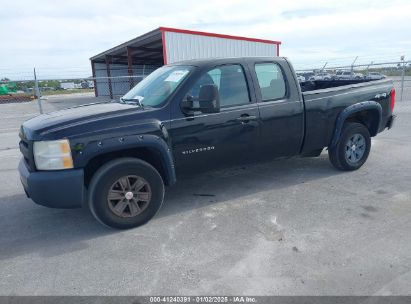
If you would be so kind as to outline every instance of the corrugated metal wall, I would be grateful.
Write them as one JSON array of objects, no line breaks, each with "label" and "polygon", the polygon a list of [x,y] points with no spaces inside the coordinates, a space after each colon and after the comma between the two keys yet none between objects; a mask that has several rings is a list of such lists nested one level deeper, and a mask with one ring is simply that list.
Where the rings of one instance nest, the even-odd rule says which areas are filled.
[{"label": "corrugated metal wall", "polygon": [[[122,96],[130,90],[130,86],[128,70],[128,66],[121,64],[110,64],[110,70],[113,95],[116,96]],[[96,84],[97,96],[110,96],[109,89],[108,78],[98,78],[101,77],[107,77],[106,63],[95,63]],[[136,84],[149,74],[160,66],[146,65],[133,65],[133,75],[139,77],[133,77],[134,85]],[[118,77],[120,76],[128,76],[126,77]]]},{"label": "corrugated metal wall", "polygon": [[172,63],[192,59],[223,57],[238,57],[261,56],[277,56],[277,45],[266,43],[215,37],[203,36],[183,33],[171,32],[166,31],[164,34],[165,36],[167,63]]}]

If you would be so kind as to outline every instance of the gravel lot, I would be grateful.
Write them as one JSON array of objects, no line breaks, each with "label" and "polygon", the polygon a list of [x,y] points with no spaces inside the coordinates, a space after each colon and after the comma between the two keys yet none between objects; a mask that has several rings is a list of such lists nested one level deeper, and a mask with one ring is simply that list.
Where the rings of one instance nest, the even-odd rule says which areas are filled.
[{"label": "gravel lot", "polygon": [[[371,154],[365,166],[356,172],[342,173],[331,168],[326,152],[318,158],[296,158],[208,173],[197,177],[179,181],[175,187],[168,189],[163,207],[157,216],[143,227],[127,231],[116,231],[101,226],[84,210],[57,210],[38,206],[25,197],[16,168],[20,157],[18,149],[18,127],[25,120],[37,114],[36,103],[6,104],[0,107],[0,295],[198,295],[223,294],[282,295],[411,295],[411,97],[407,101],[397,102],[396,110],[398,118],[393,129],[382,133],[374,139]],[[50,97],[43,104],[47,111],[62,108],[70,105],[95,101],[90,95]]]}]

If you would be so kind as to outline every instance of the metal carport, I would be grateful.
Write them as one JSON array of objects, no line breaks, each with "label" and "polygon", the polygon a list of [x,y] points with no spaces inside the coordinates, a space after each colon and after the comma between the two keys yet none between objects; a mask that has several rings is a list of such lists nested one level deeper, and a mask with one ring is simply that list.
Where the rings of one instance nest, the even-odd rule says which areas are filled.
[{"label": "metal carport", "polygon": [[157,68],[165,64],[186,60],[200,58],[233,57],[262,56],[278,56],[281,42],[277,41],[244,37],[212,33],[195,31],[164,27],[160,27],[152,31],[103,52],[90,58],[92,69],[96,96],[107,96],[114,97],[125,93],[147,75]]}]

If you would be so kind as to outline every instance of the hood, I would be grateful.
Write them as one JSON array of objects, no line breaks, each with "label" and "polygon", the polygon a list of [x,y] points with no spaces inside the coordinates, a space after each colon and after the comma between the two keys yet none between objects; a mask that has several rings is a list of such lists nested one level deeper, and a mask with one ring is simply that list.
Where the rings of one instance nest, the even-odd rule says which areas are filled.
[{"label": "hood", "polygon": [[69,108],[62,110],[40,115],[23,123],[22,128],[22,133],[29,139],[38,139],[45,134],[51,133],[56,130],[65,129],[69,127],[79,127],[99,121],[103,119],[108,121],[112,118],[119,116],[150,111],[153,109],[145,110],[135,105],[108,102],[106,103],[96,103]]}]

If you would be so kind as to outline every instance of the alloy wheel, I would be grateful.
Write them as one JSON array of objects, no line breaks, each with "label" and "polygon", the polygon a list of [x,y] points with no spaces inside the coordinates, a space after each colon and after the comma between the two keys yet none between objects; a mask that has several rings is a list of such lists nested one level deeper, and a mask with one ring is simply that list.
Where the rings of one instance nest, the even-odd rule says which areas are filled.
[{"label": "alloy wheel", "polygon": [[150,186],[144,178],[134,175],[128,175],[120,178],[113,183],[108,193],[107,199],[110,210],[116,215],[120,217],[135,217],[146,209],[150,202],[152,194]]},{"label": "alloy wheel", "polygon": [[358,134],[353,134],[348,140],[345,147],[345,156],[347,161],[354,164],[359,162],[362,158],[364,155],[366,148],[366,143],[365,139],[363,135],[356,133]]}]

